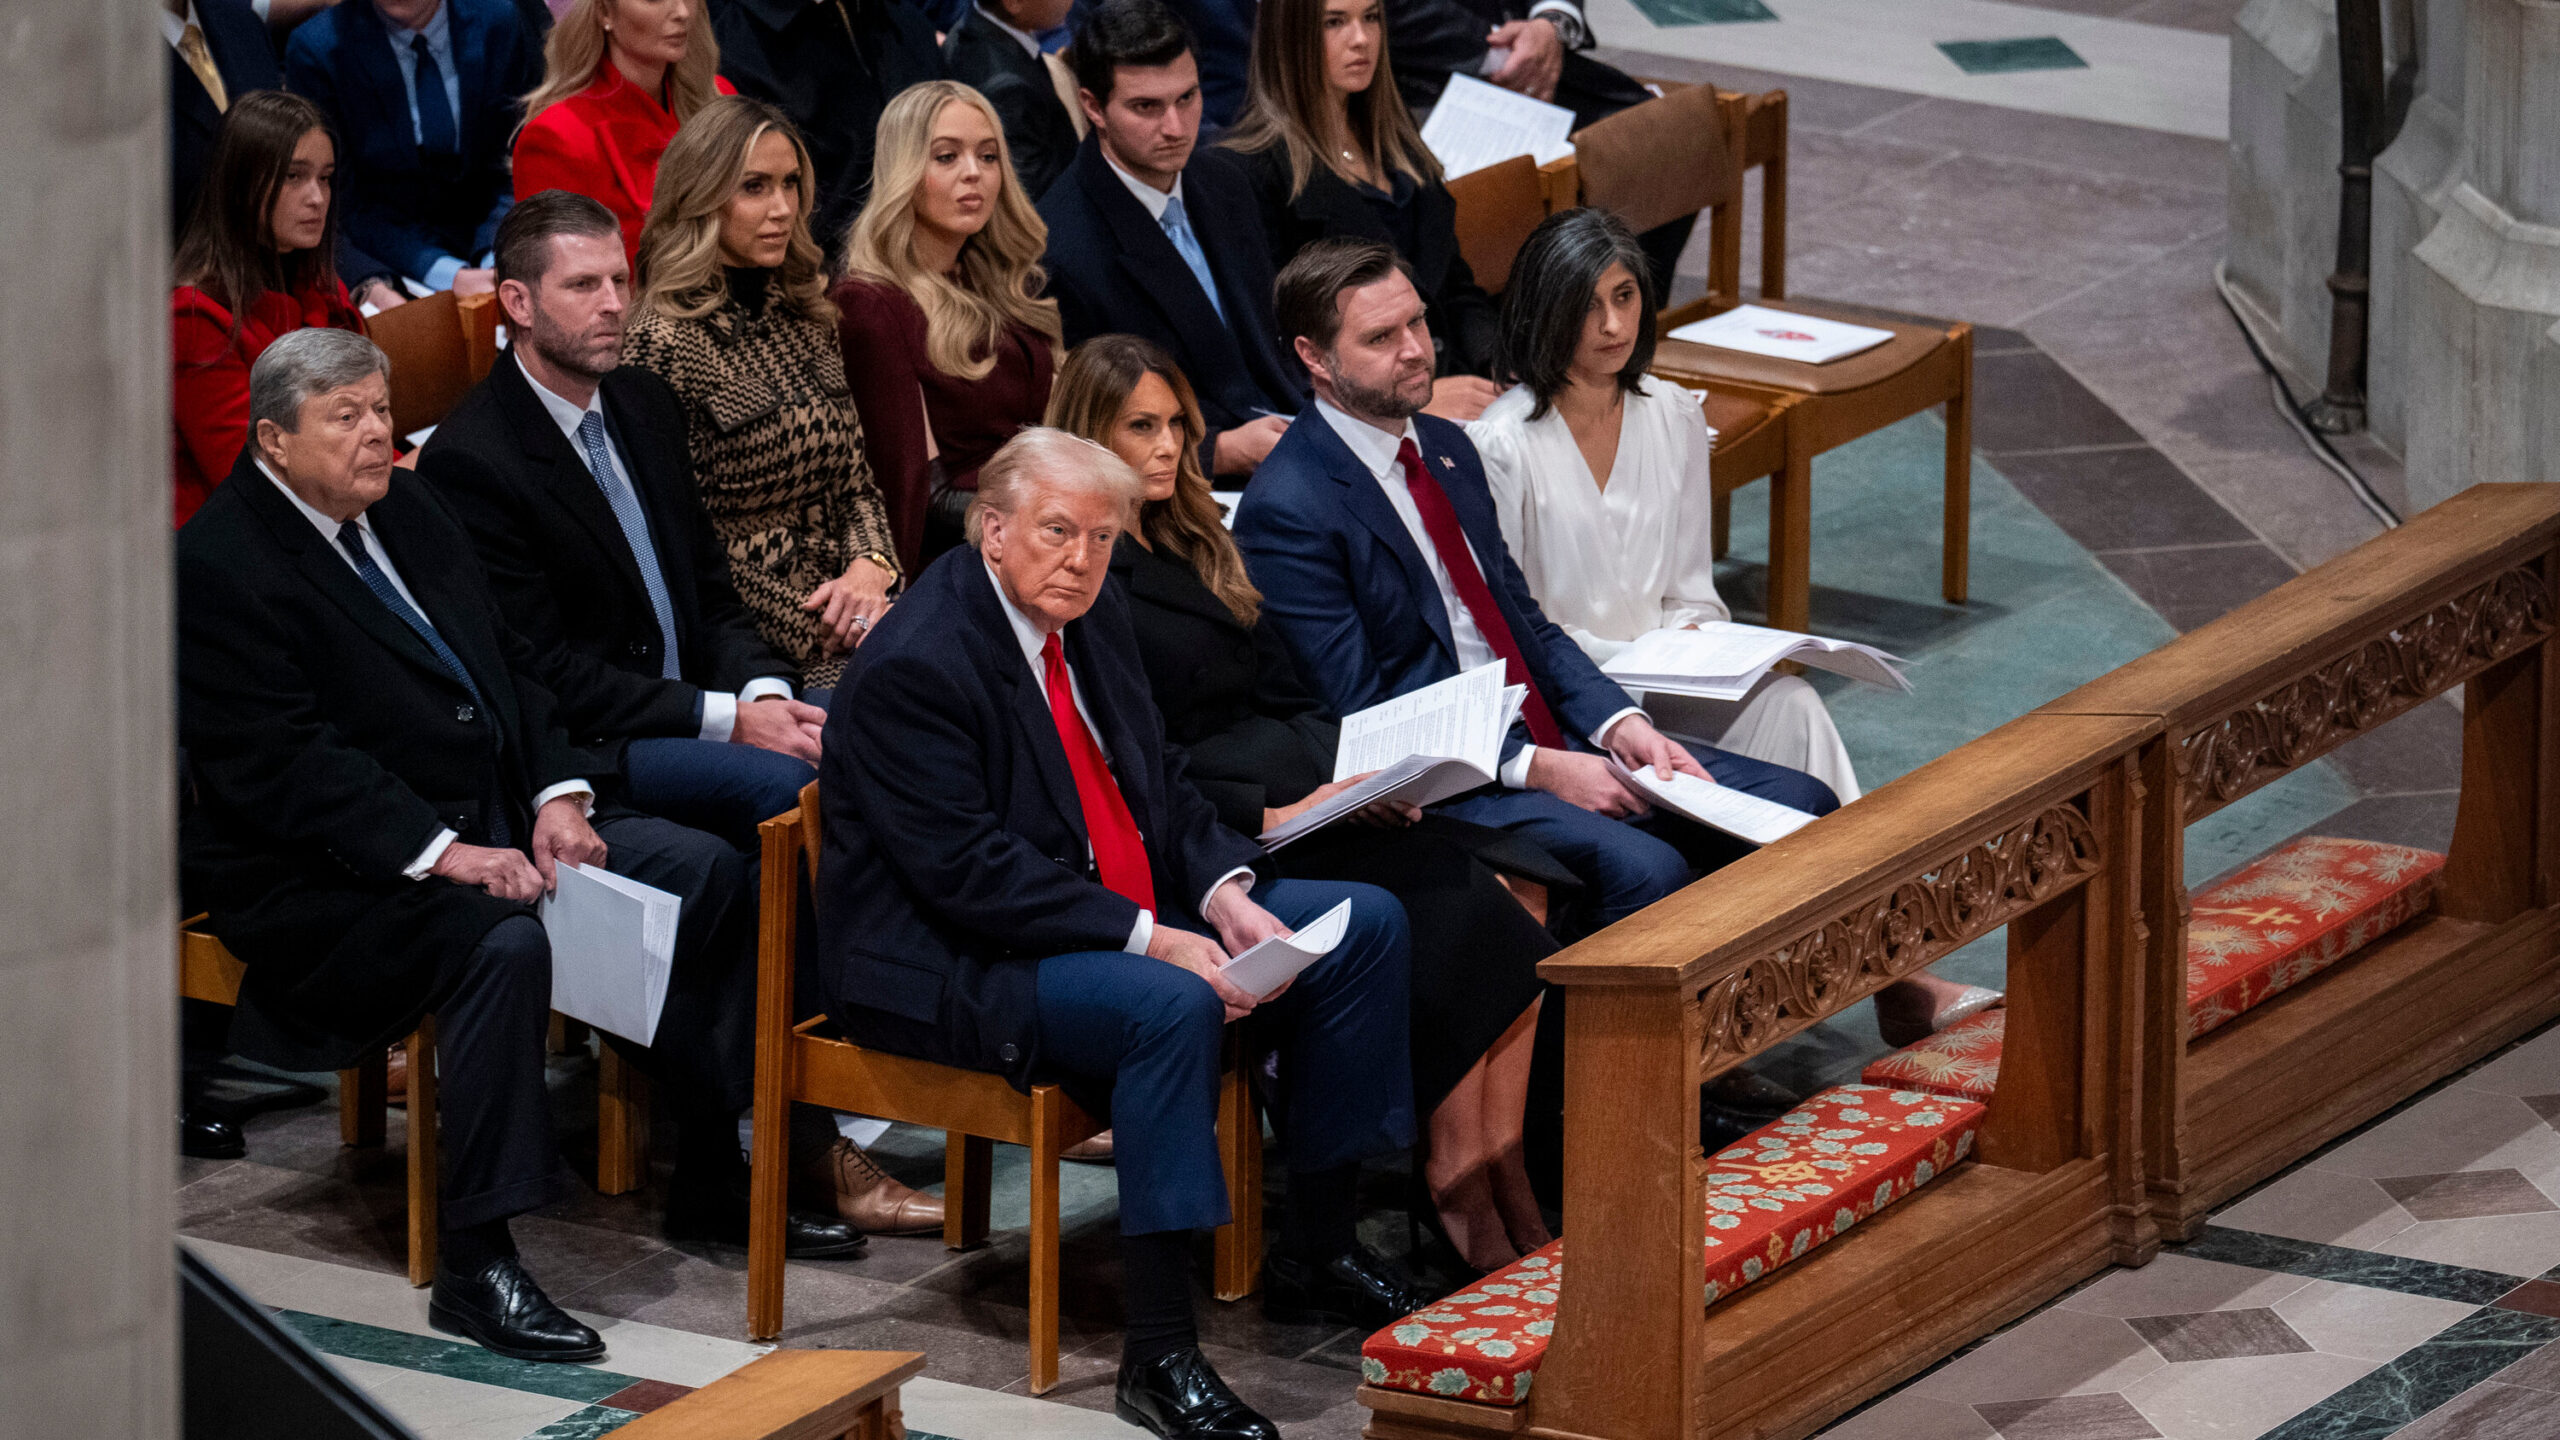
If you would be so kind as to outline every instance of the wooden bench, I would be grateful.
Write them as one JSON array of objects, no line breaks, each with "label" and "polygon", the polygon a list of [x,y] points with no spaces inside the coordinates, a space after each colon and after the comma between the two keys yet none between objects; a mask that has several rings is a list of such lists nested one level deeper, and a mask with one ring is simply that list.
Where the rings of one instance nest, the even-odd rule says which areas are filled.
[{"label": "wooden bench", "polygon": [[922,1353],[822,1350],[776,1350],[617,1429],[618,1440],[906,1440],[898,1387],[921,1372],[926,1358]]},{"label": "wooden bench", "polygon": [[403,437],[439,422],[494,365],[503,312],[491,293],[459,298],[448,291],[416,299],[373,315],[367,322],[367,334],[391,361],[389,388],[396,436]]},{"label": "wooden bench", "polygon": [[[2046,715],[2140,715],[2161,727],[2145,748],[2144,912],[2150,917],[2144,1081],[2151,1206],[2166,1236],[2189,1238],[2212,1208],[2420,1089],[2560,1014],[2560,725],[2560,667],[2550,657],[2555,580],[2560,580],[2560,489],[2495,483],[2470,488],[2394,530],[2043,708]],[[2185,984],[2190,905],[2183,878],[2186,827],[2457,686],[2463,691],[2462,774],[2457,825],[2434,914],[2418,918],[2333,968],[2189,1043]]]}]

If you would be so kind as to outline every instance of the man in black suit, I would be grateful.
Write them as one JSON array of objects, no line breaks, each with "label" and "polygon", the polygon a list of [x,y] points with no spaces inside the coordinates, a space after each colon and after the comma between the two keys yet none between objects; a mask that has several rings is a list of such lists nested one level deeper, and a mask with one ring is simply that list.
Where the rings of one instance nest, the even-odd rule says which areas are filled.
[{"label": "man in black suit", "polygon": [[779,105],[799,129],[816,171],[812,232],[830,253],[835,252],[869,193],[878,120],[888,101],[909,86],[945,74],[933,21],[911,0],[713,0],[710,20],[719,45],[720,71],[741,93]]},{"label": "man in black suit", "polygon": [[357,247],[430,290],[485,291],[493,283],[486,269],[498,223],[512,201],[509,156],[522,98],[541,79],[540,38],[524,34],[511,0],[344,0],[296,29],[287,47],[286,84],[330,113],[338,132],[343,231]]},{"label": "man in black suit", "polygon": [[[464,532],[429,491],[392,467],[386,360],[363,336],[315,327],[276,340],[251,369],[251,441],[228,481],[178,536],[180,728],[198,795],[181,845],[190,891],[209,905],[211,930],[248,964],[234,1036],[242,1053],[295,1071],[340,1068],[437,1016],[446,1163],[432,1323],[519,1359],[594,1360],[604,1349],[596,1334],[555,1309],[515,1261],[506,1221],[562,1195],[542,1073],[551,948],[535,909],[562,863],[600,865],[682,898],[672,977],[652,1045],[629,1050],[682,1115],[679,1163],[665,1222],[677,1238],[742,1238],[746,1217],[735,1121],[751,1099],[755,900],[742,856],[715,838],[655,818],[592,809],[606,766],[571,744],[529,649],[505,624]],[[792,1232],[804,1254],[848,1254],[863,1242],[850,1226],[795,1216]]]},{"label": "man in black suit", "polygon": [[[1267,1314],[1374,1328],[1429,1300],[1355,1237],[1359,1162],[1410,1145],[1414,1127],[1406,1035],[1408,930],[1401,907],[1373,886],[1254,878],[1259,847],[1221,825],[1163,737],[1122,595],[1104,588],[1115,539],[1132,518],[1143,482],[1108,450],[1038,426],[1016,436],[983,467],[967,529],[977,548],[951,551],[931,566],[855,655],[831,708],[824,764],[817,973],[835,1019],[858,1044],[1006,1077],[1019,1088],[1054,1081],[1115,1125],[1127,1323],[1115,1410],[1165,1436],[1276,1440],[1277,1428],[1235,1399],[1198,1351],[1188,1275],[1192,1234],[1229,1219],[1214,1133],[1222,1026],[1244,1019],[1249,1049],[1281,1051],[1281,1131],[1289,1156],[1287,1223],[1266,1271]],[[1352,915],[1341,942],[1282,989],[1257,997],[1223,973],[1228,958],[1348,900]]]},{"label": "man in black suit", "polygon": [[1220,154],[1196,154],[1202,96],[1188,29],[1160,0],[1106,0],[1088,13],[1067,53],[1090,130],[1066,173],[1039,203],[1049,233],[1044,262],[1070,345],[1102,333],[1132,333],[1154,341],[1172,357],[1196,390],[1209,434],[1202,440],[1202,464],[1214,475],[1247,475],[1276,442],[1306,397],[1304,373],[1280,346],[1272,306],[1272,269],[1255,199],[1241,172]]},{"label": "man in black suit", "polygon": [[1070,0],[986,0],[971,6],[950,31],[943,52],[950,76],[976,88],[997,112],[1016,174],[1025,193],[1035,204],[1065,170],[1080,139],[1073,119],[1060,95],[1037,36],[1064,23]]}]

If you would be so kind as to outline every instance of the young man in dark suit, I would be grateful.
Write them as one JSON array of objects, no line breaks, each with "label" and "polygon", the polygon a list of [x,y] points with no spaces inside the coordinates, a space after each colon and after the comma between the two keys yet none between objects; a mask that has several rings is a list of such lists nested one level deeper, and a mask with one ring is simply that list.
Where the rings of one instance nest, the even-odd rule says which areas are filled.
[{"label": "young man in dark suit", "polygon": [[[821,983],[837,1020],[858,1044],[1006,1077],[1019,1088],[1055,1081],[1115,1124],[1126,1317],[1115,1411],[1163,1436],[1277,1440],[1277,1429],[1230,1393],[1199,1351],[1191,1306],[1191,1241],[1230,1218],[1215,1142],[1215,1095],[1224,1025],[1241,1020],[1254,1053],[1279,1049],[1288,1203],[1281,1241],[1266,1263],[1265,1306],[1274,1319],[1377,1326],[1430,1299],[1356,1239],[1358,1165],[1411,1144],[1414,1125],[1406,1034],[1409,934],[1395,899],[1372,886],[1255,878],[1259,847],[1226,827],[1183,775],[1181,752],[1165,742],[1121,594],[1104,586],[1115,539],[1133,518],[1143,482],[1111,452],[1051,428],[1017,435],[982,468],[968,529],[976,548],[952,550],[930,567],[853,658],[830,716],[822,785],[824,838],[817,893]],[[1285,988],[1257,998],[1222,972],[1229,957],[1347,901],[1348,933]]]},{"label": "young man in dark suit", "polygon": [[[521,1360],[600,1359],[602,1339],[554,1307],[517,1262],[506,1222],[565,1194],[542,1072],[551,949],[534,904],[555,884],[558,864],[602,865],[683,899],[671,981],[652,1045],[629,1050],[684,1118],[665,1223],[677,1238],[743,1238],[746,1219],[735,1124],[751,1096],[755,897],[742,856],[710,835],[594,804],[609,767],[571,744],[527,646],[507,627],[464,533],[426,487],[393,468],[386,360],[355,333],[314,327],[279,338],[251,369],[251,440],[229,480],[178,535],[176,565],[180,729],[197,795],[180,846],[190,892],[208,905],[210,929],[248,965],[234,1036],[241,1053],[293,1071],[343,1068],[436,1015],[446,1162],[430,1323]],[[791,1234],[804,1254],[851,1254],[864,1237],[846,1225],[797,1216]]]},{"label": "young man in dark suit", "polygon": [[358,248],[430,290],[486,291],[496,228],[513,199],[508,160],[523,97],[541,78],[540,38],[524,33],[512,0],[343,0],[295,29],[286,51],[285,83],[329,112],[338,132],[343,231]]},{"label": "young man in dark suit", "polygon": [[948,35],[943,53],[951,77],[977,88],[997,112],[1018,180],[1026,196],[1036,204],[1072,160],[1079,138],[1074,119],[1060,95],[1036,36],[1065,22],[1071,0],[989,0],[970,6]]},{"label": "young man in dark suit", "polygon": [[1160,0],[1105,0],[1088,13],[1067,53],[1090,131],[1065,174],[1039,203],[1050,232],[1044,261],[1070,346],[1099,333],[1126,332],[1152,340],[1172,356],[1198,394],[1208,435],[1202,438],[1202,464],[1213,475],[1246,476],[1270,449],[1305,399],[1304,375],[1281,348],[1271,306],[1272,271],[1255,199],[1243,176],[1223,155],[1196,154],[1202,97],[1189,31]]}]

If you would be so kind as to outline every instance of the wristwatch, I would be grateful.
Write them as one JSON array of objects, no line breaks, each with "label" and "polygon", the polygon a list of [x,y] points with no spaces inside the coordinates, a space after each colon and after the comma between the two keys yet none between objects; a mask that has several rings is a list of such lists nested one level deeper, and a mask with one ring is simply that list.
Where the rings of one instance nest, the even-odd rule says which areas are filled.
[{"label": "wristwatch", "polygon": [[869,561],[885,571],[891,576],[891,588],[896,588],[903,580],[903,574],[896,560],[890,555],[877,551],[860,553],[856,558]]},{"label": "wristwatch", "polygon": [[1545,20],[1555,28],[1564,49],[1569,52],[1580,50],[1589,44],[1589,36],[1583,20],[1570,9],[1558,5],[1539,10],[1530,18]]}]

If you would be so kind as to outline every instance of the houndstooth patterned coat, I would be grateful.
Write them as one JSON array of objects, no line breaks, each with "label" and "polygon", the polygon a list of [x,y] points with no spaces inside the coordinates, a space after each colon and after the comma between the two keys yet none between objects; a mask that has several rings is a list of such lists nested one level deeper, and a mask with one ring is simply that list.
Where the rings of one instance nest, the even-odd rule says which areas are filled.
[{"label": "houndstooth patterned coat", "polygon": [[643,313],[626,333],[622,359],[662,375],[684,402],[694,469],[706,512],[724,544],[733,576],[764,637],[801,668],[806,689],[832,688],[840,678],[844,660],[826,655],[827,632],[816,615],[800,608],[809,593],[863,555],[896,553],[883,501],[869,463],[834,327],[772,303],[751,305],[732,292],[710,316],[694,321]]}]

